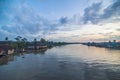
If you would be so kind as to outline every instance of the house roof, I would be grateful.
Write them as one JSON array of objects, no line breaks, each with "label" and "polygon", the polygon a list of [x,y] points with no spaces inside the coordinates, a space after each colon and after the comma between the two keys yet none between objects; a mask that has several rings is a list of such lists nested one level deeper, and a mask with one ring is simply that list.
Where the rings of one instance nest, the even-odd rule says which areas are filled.
[{"label": "house roof", "polygon": [[0,45],[0,50],[11,50],[13,48],[11,46],[7,45]]},{"label": "house roof", "polygon": [[11,44],[13,42],[11,41],[0,41],[0,45]]}]

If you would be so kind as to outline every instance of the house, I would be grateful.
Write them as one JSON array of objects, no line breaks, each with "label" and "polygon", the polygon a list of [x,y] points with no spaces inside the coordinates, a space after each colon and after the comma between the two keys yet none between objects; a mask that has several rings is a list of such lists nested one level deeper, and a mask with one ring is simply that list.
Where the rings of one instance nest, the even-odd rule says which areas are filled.
[{"label": "house", "polygon": [[113,40],[113,42],[110,41],[108,42],[106,47],[109,48],[113,48],[117,47],[117,43],[116,40]]},{"label": "house", "polygon": [[0,45],[11,45],[12,43],[12,41],[0,41]]},{"label": "house", "polygon": [[36,44],[33,43],[35,42],[31,42],[27,43],[27,48],[28,50],[32,50],[37,49],[35,50],[44,49],[48,47],[44,44],[40,42],[36,42]]},{"label": "house", "polygon": [[1,45],[0,43],[0,55],[13,54],[14,53],[14,49],[10,46],[5,44]]},{"label": "house", "polygon": [[30,50],[34,50],[35,48],[34,44],[31,43],[27,43],[27,49]]}]

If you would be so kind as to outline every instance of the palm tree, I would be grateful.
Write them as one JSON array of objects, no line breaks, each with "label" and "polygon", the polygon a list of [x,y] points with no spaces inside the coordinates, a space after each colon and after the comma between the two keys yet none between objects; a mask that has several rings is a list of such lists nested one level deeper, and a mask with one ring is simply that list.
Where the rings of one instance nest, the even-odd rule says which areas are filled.
[{"label": "palm tree", "polygon": [[26,38],[22,38],[21,41],[23,45],[24,48],[26,48],[27,44],[27,39]]},{"label": "palm tree", "polygon": [[23,38],[24,41],[27,42],[27,38]]},{"label": "palm tree", "polygon": [[20,44],[22,37],[21,36],[17,36],[15,39],[17,42],[17,48],[20,48]]},{"label": "palm tree", "polygon": [[15,40],[20,41],[22,37],[21,36],[17,36],[15,39]]},{"label": "palm tree", "polygon": [[34,42],[34,48],[36,51],[37,47],[37,39],[35,37]]},{"label": "palm tree", "polygon": [[27,39],[26,38],[22,38],[21,41],[23,42],[27,42]]},{"label": "palm tree", "polygon": [[5,40],[8,41],[8,37],[5,37]]},{"label": "palm tree", "polygon": [[45,43],[47,41],[43,38],[41,38],[40,41],[41,43]]}]

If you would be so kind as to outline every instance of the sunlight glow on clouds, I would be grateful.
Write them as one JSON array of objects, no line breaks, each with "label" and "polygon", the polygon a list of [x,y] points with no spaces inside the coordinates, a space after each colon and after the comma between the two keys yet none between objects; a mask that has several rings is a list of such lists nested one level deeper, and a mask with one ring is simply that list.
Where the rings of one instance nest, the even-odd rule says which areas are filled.
[{"label": "sunlight glow on clouds", "polygon": [[[46,40],[61,41],[69,41],[69,42],[73,41],[77,42],[84,41],[105,41],[112,40],[117,39],[115,40],[120,40],[120,0],[75,0],[77,1],[71,0],[65,0],[67,1],[61,0],[51,0],[55,2],[50,2],[47,0],[46,1],[40,0],[0,0],[0,40],[4,40],[6,36],[10,39],[14,39],[16,36],[20,35],[20,36],[28,38],[29,40],[33,40],[33,38],[35,38],[39,39],[42,37],[48,39]],[[62,4],[64,5],[59,5]]]}]

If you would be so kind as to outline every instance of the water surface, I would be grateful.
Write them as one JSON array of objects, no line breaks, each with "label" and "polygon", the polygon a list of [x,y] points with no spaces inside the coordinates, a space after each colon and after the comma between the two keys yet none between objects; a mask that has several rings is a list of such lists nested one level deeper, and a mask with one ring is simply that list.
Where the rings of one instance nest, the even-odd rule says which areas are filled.
[{"label": "water surface", "polygon": [[120,50],[109,49],[94,47],[90,47],[83,45],[78,44],[74,44],[72,45],[68,45],[59,47],[55,47],[51,49],[45,50],[38,52],[37,52],[17,53],[13,55],[10,55],[7,57],[0,58],[0,80],[120,80]]}]

